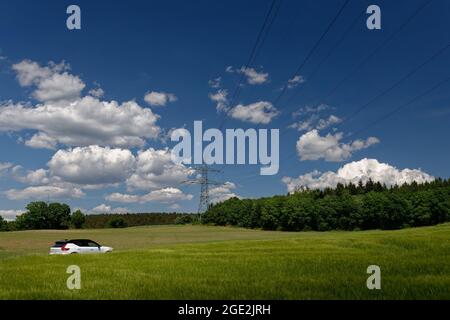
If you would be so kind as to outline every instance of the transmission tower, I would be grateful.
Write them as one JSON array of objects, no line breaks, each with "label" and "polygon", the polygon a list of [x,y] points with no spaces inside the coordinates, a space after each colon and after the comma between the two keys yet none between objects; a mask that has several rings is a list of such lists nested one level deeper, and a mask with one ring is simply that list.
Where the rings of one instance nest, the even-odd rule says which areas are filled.
[{"label": "transmission tower", "polygon": [[223,183],[209,179],[209,173],[214,172],[222,172],[219,170],[210,168],[205,164],[199,166],[193,167],[197,175],[196,179],[183,181],[183,183],[188,184],[198,184],[201,186],[200,199],[199,203],[198,212],[201,220],[201,214],[205,212],[208,208],[210,204],[209,191],[209,185],[222,185]]}]

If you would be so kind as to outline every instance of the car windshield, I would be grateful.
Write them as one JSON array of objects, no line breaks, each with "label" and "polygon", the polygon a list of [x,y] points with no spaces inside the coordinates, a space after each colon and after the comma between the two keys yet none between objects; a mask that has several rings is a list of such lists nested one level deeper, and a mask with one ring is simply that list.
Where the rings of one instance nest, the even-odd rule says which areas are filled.
[{"label": "car windshield", "polygon": [[87,246],[90,247],[99,247],[100,245],[93,241],[87,241]]}]

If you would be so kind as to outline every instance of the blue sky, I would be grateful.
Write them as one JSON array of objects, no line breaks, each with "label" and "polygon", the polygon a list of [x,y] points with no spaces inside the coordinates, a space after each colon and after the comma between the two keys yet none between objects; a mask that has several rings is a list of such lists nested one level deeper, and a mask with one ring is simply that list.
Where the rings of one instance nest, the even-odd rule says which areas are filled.
[{"label": "blue sky", "polygon": [[[348,117],[450,43],[450,3],[445,0],[432,0],[390,42],[384,43],[425,1],[351,1],[301,70],[302,83],[297,83],[274,105],[277,97],[345,1],[278,1],[279,12],[258,54],[248,69],[244,68],[271,1],[76,1],[82,11],[82,29],[69,31],[66,27],[68,1],[0,1],[0,143],[2,150],[0,157],[0,212],[9,217],[33,199],[63,201],[86,211],[124,211],[139,212],[180,210],[197,211],[199,186],[180,186],[179,181],[190,174],[189,168],[172,168],[163,149],[174,146],[162,137],[173,128],[191,129],[195,120],[202,120],[206,128],[215,128],[226,118],[225,128],[280,128],[280,172],[273,176],[258,176],[259,166],[218,166],[224,171],[213,178],[227,183],[212,192],[217,201],[231,196],[254,197],[285,193],[299,184],[320,187],[338,182],[370,177],[389,184],[413,180],[424,181],[434,176],[449,177],[450,83],[446,83],[422,98],[373,126],[368,125],[448,77],[450,69],[450,50],[446,50],[392,90],[377,99],[354,117]],[[371,3],[381,7],[382,30],[368,30],[363,12]],[[228,91],[226,110],[218,111],[210,95]],[[327,94],[381,44],[381,48],[331,95]],[[82,108],[85,104],[95,112],[82,121],[93,124],[76,130]],[[238,99],[231,105],[231,97],[242,74],[244,80]],[[135,129],[129,142],[118,142],[130,127]],[[233,111],[238,104],[248,113],[248,117],[237,116]],[[122,110],[129,101],[135,104],[133,111],[123,114]],[[268,123],[257,124],[272,110],[278,115],[268,118]],[[212,87],[208,82],[219,77],[221,86]],[[97,98],[92,90],[100,88],[105,93]],[[146,119],[146,125],[134,125],[137,119]],[[117,100],[117,107],[101,108]],[[48,106],[59,110],[46,114]],[[359,14],[361,18],[345,33]],[[22,78],[35,72],[31,81]],[[104,132],[109,130],[112,138],[105,138]],[[249,112],[252,105],[260,114]],[[335,45],[345,32],[343,41]],[[29,112],[37,107],[40,113]],[[146,97],[151,92],[161,94]]]}]

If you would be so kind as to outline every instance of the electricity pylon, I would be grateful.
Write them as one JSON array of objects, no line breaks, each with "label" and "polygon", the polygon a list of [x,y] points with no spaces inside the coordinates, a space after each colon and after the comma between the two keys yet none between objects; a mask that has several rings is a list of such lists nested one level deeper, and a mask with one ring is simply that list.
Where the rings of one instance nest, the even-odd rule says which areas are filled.
[{"label": "electricity pylon", "polygon": [[199,205],[198,210],[199,215],[200,213],[200,220],[202,213],[206,212],[210,205],[209,188],[210,185],[222,185],[223,183],[209,179],[209,172],[222,172],[219,170],[210,168],[205,164],[197,166],[193,168],[197,174],[196,179],[183,181],[182,183],[189,184],[200,184],[201,188]]}]

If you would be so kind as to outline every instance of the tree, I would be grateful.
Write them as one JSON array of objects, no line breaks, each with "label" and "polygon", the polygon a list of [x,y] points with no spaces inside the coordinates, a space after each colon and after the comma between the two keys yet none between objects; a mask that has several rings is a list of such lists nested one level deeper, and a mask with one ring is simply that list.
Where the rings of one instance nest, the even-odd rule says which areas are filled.
[{"label": "tree", "polygon": [[21,215],[16,218],[16,226],[18,230],[37,229],[67,229],[69,226],[71,209],[67,204],[55,203],[48,204],[45,202],[40,201],[38,202],[32,202],[27,205],[27,212]]},{"label": "tree", "polygon": [[121,217],[114,217],[116,218],[112,218],[108,223],[108,226],[111,228],[126,228],[127,226],[127,224],[125,220]]},{"label": "tree", "polygon": [[71,211],[70,207],[66,204],[56,203],[52,203],[48,205],[48,229],[68,229],[70,225],[71,215]]},{"label": "tree", "polygon": [[0,231],[7,231],[8,227],[7,226],[7,220],[6,222],[2,216],[0,216]]},{"label": "tree", "polygon": [[192,224],[194,220],[194,218],[190,215],[182,215],[184,216],[180,216],[175,219],[174,223],[180,225],[188,224]]},{"label": "tree", "polygon": [[212,205],[203,216],[202,222],[206,224],[225,225],[234,225],[243,227],[273,230],[299,231],[304,230],[340,230],[397,229],[411,226],[432,225],[445,222],[450,220],[450,180],[437,179],[431,182],[419,184],[415,182],[388,187],[380,182],[369,179],[365,184],[361,181],[356,185],[352,183],[346,184],[338,184],[334,189],[330,187],[319,190],[312,190],[305,188],[299,188],[292,194],[256,199],[242,199],[234,198]]},{"label": "tree", "polygon": [[74,212],[71,217],[71,224],[77,229],[81,229],[83,226],[85,222],[86,218],[84,214],[79,210],[78,210]]}]

